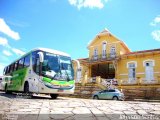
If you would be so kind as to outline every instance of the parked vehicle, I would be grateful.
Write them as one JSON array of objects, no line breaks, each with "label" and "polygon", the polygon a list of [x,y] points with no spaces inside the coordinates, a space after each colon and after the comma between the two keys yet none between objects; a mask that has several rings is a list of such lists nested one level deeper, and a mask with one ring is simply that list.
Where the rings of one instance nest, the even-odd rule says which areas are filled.
[{"label": "parked vehicle", "polygon": [[93,97],[92,95],[93,99],[109,99],[112,100],[110,99],[115,100],[124,100],[124,98],[125,98],[123,93],[117,89],[108,89],[110,90],[105,90],[98,92],[94,94],[93,93]]},{"label": "parked vehicle", "polygon": [[57,98],[59,94],[73,94],[74,92],[75,87],[74,72],[70,55],[66,53],[59,51],[46,48],[38,48],[32,50],[13,62],[4,68],[4,83],[3,87],[5,92],[7,93],[16,92],[32,93],[50,94],[51,98],[55,99]]}]

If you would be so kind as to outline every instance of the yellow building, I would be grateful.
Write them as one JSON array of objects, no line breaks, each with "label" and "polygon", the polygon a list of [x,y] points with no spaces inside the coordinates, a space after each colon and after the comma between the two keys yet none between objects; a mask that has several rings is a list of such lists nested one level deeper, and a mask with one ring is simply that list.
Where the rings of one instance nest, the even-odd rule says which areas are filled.
[{"label": "yellow building", "polygon": [[87,47],[89,51],[89,58],[79,59],[73,62],[75,70],[75,78],[77,82],[86,83],[95,81],[104,86],[109,80],[117,80],[118,82],[118,87],[122,89],[137,88],[142,88],[146,89],[155,88],[159,91],[160,85],[160,49],[156,49],[140,51],[132,52],[125,43],[121,40],[120,40],[114,35],[109,31],[106,29],[96,35],[96,37],[91,41]]}]

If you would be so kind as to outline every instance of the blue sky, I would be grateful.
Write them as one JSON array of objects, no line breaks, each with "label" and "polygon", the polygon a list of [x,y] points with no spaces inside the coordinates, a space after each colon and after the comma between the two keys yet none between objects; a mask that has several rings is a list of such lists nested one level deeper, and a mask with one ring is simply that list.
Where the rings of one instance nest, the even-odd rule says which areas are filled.
[{"label": "blue sky", "polygon": [[0,75],[2,72],[3,67],[7,65],[11,62],[32,49],[38,47],[45,47],[62,51],[69,53],[73,59],[88,57],[88,53],[87,46],[88,42],[92,40],[95,36],[105,28],[109,29],[111,33],[112,33],[125,42],[132,51],[151,49],[160,48],[160,0],[0,0]]}]

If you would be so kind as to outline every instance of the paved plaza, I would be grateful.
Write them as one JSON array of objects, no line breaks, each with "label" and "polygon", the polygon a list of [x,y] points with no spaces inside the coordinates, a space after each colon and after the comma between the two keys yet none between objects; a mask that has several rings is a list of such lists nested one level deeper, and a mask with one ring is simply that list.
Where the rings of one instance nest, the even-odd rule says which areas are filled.
[{"label": "paved plaza", "polygon": [[148,102],[122,101],[100,100],[84,99],[72,98],[58,97],[58,99],[54,100],[52,98],[51,100],[49,96],[33,96],[35,97],[31,98],[28,96],[23,96],[14,94],[6,95],[5,93],[1,92],[0,93],[0,120],[54,120],[110,120],[127,119],[125,120],[134,119],[143,119],[148,120],[150,119],[155,120],[153,119],[159,120],[160,118],[160,103],[156,102]]}]

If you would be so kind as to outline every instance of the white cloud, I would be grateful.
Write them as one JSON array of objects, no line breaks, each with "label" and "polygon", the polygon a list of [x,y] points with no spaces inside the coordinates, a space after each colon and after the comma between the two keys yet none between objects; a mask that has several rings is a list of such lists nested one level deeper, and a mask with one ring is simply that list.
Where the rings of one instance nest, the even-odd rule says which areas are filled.
[{"label": "white cloud", "polygon": [[9,51],[5,50],[4,49],[2,53],[7,56],[11,56],[13,54]]},{"label": "white cloud", "polygon": [[104,3],[108,2],[108,0],[68,0],[70,4],[78,8],[79,9],[83,8],[81,7],[87,8],[85,7],[92,8],[97,8],[102,9],[104,7]]},{"label": "white cloud", "polygon": [[158,41],[160,41],[160,30],[156,30],[151,33],[151,34],[153,38],[154,39]]},{"label": "white cloud", "polygon": [[12,30],[11,29],[6,23],[4,20],[5,19],[0,18],[0,32],[1,32],[16,40],[19,40],[20,38],[19,33]]},{"label": "white cloud", "polygon": [[16,48],[12,48],[12,50],[15,54],[20,55],[24,55],[26,53],[24,52],[23,51]]},{"label": "white cloud", "polygon": [[154,20],[149,24],[152,26],[158,26],[156,25],[160,24],[160,15],[158,15],[158,16],[154,18]]},{"label": "white cloud", "polygon": [[16,48],[11,47],[8,43],[8,40],[6,38],[0,37],[0,45],[1,45],[10,50],[9,51],[7,50],[3,50],[2,53],[7,56],[11,56],[12,54],[13,53],[9,52],[12,51],[14,53],[17,55],[23,55],[26,53],[24,52],[23,51]]},{"label": "white cloud", "polygon": [[0,37],[0,45],[4,46],[8,46],[8,40],[6,38]]}]

